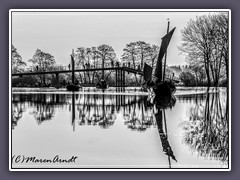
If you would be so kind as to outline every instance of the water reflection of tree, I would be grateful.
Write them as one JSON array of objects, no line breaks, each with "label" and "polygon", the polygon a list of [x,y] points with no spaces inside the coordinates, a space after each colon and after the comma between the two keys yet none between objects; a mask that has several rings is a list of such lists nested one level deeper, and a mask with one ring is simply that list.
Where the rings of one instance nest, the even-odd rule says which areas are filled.
[{"label": "water reflection of tree", "polygon": [[12,103],[12,120],[11,118],[12,125],[12,129],[14,129],[17,125],[18,121],[22,118],[23,114],[24,111],[25,113],[26,109],[25,104],[23,103]]},{"label": "water reflection of tree", "polygon": [[61,105],[65,103],[64,98],[65,100],[65,96],[63,97],[58,94],[13,94],[12,104],[13,106],[13,114],[12,118],[13,124],[16,124],[16,120],[17,122],[22,116],[23,111],[21,110],[23,105],[24,106],[26,110],[26,106],[31,107],[34,109],[29,114],[33,115],[39,125],[40,124],[44,121],[53,119],[55,113],[54,106],[59,105]]},{"label": "water reflection of tree", "polygon": [[[40,124],[45,121],[50,120],[54,117],[55,113],[55,109],[61,107],[68,106],[70,111],[72,115],[72,122],[75,126],[75,114],[77,113],[76,117],[79,120],[78,125],[88,125],[99,126],[103,128],[109,128],[114,124],[116,117],[118,113],[123,113],[126,120],[128,113],[130,118],[135,120],[135,124],[137,121],[141,121],[141,124],[146,124],[138,130],[143,131],[146,127],[150,127],[152,123],[153,125],[152,115],[145,101],[146,97],[142,96],[118,95],[114,95],[78,94],[71,94],[13,94],[13,99],[12,103],[18,105],[22,103],[29,107],[31,110],[30,114],[33,115],[37,122]],[[13,124],[18,121],[21,117],[22,112],[21,109],[15,112],[13,120],[14,120]],[[128,127],[135,129],[134,125]],[[134,124],[134,122],[130,122],[125,124],[133,123]],[[19,111],[19,115],[15,114]],[[148,111],[147,114],[144,112]]]},{"label": "water reflection of tree", "polygon": [[40,124],[45,121],[50,120],[54,117],[56,112],[56,108],[63,107],[68,107],[72,117],[72,125],[76,126],[75,125],[75,121],[78,120],[77,124],[82,126],[85,125],[99,126],[105,129],[111,127],[114,123],[118,114],[123,114],[125,122],[124,122],[127,127],[132,130],[141,132],[145,131],[149,128],[155,124],[153,109],[153,104],[151,107],[147,100],[147,96],[123,95],[103,95],[91,94],[78,94],[72,93],[74,94],[14,94],[15,99],[14,102],[18,104],[23,103],[27,105],[31,110],[30,114],[33,115],[37,122]]},{"label": "water reflection of tree", "polygon": [[[54,116],[55,112],[54,106],[56,103],[56,101],[59,97],[59,95],[57,94],[35,94],[31,96],[33,97],[34,101],[32,101],[34,109],[33,110],[33,111],[29,113],[32,114],[36,120],[38,124],[40,124],[45,121],[51,120]],[[56,99],[55,98],[56,96]]]},{"label": "water reflection of tree", "polygon": [[219,160],[223,162],[227,162],[228,160],[229,139],[228,132],[229,123],[228,116],[228,97],[224,91],[220,93],[208,94],[206,96],[205,102],[202,101],[198,102],[198,99],[195,99],[191,105],[190,110],[190,114],[189,121],[185,122],[183,126],[185,133],[185,137],[184,141],[190,146],[192,150],[197,152],[201,156],[213,158]]},{"label": "water reflection of tree", "polygon": [[[79,125],[88,125],[99,126],[105,129],[108,128],[114,124],[116,117],[116,112],[114,104],[114,100],[112,96],[100,95],[93,95],[87,94],[83,96],[81,96],[80,100],[81,104],[77,105],[77,108],[79,112]],[[107,100],[107,105],[106,103]]]},{"label": "water reflection of tree", "polygon": [[129,129],[134,130],[141,132],[145,131],[153,125],[154,125],[153,112],[153,107],[149,107],[148,104],[147,100],[147,96],[144,96],[138,100],[136,96],[134,96],[134,100],[132,104],[130,102],[125,108],[124,106],[124,111],[123,116],[125,121],[124,123]]},{"label": "water reflection of tree", "polygon": [[119,95],[114,96],[112,95],[98,95],[84,94],[86,95],[81,95],[78,101],[77,109],[79,113],[79,125],[88,125],[99,126],[103,128],[108,128],[114,124],[117,114],[121,111],[125,120],[125,123],[130,129],[135,130],[144,131],[153,124],[153,117],[152,113],[150,113],[149,109],[146,105],[144,100],[148,97],[141,96]]}]

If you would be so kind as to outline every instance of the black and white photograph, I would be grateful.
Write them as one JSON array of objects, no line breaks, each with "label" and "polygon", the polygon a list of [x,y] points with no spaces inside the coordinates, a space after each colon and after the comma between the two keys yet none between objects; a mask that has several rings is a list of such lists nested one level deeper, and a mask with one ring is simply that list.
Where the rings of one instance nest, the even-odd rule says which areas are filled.
[{"label": "black and white photograph", "polygon": [[9,170],[14,171],[30,170],[91,171],[231,171],[231,11],[226,9],[94,9],[12,9],[9,12],[9,151]]}]

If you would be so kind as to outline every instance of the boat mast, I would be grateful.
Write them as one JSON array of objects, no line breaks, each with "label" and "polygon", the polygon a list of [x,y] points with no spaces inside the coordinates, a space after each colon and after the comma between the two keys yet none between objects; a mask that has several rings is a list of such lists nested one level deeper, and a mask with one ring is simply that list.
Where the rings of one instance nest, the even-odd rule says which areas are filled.
[{"label": "boat mast", "polygon": [[72,56],[71,54],[72,58],[71,56],[72,70],[72,84],[74,84],[74,73],[75,69],[74,56],[74,49],[72,49]]},{"label": "boat mast", "polygon": [[[167,52],[167,48],[166,50],[164,63],[164,67],[162,79],[164,82],[165,78],[165,72],[166,66]],[[167,33],[168,35],[169,31],[170,21],[168,17],[167,21],[168,19]]]},{"label": "boat mast", "polygon": [[102,58],[102,81],[104,78],[104,64],[105,58],[106,57]]}]

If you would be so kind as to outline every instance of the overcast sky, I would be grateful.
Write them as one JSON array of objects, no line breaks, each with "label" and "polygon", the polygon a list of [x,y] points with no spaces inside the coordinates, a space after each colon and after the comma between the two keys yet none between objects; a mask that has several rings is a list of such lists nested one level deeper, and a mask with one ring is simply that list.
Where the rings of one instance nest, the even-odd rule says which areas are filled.
[{"label": "overcast sky", "polygon": [[179,54],[177,46],[179,46],[181,42],[181,31],[187,24],[190,19],[194,19],[198,16],[206,14],[207,16],[210,12],[12,12],[12,43],[17,49],[23,60],[26,62],[32,57],[36,50],[38,48],[45,52],[52,54],[55,57],[57,64],[66,65],[70,63],[70,56],[72,49],[76,49],[78,47],[89,47],[98,46],[102,44],[107,44],[113,47],[116,53],[118,58],[120,58],[127,43],[138,41],[144,41],[147,43],[159,45],[161,44],[161,38],[166,34],[167,28],[167,19],[170,18],[170,31],[174,26],[176,28],[169,46],[167,64],[172,65],[179,65],[185,63],[185,57]]}]

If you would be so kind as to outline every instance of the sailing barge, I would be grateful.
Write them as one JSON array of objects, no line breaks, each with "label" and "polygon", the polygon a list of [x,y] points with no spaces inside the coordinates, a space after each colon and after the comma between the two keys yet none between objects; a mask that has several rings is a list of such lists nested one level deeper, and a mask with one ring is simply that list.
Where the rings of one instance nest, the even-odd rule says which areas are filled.
[{"label": "sailing barge", "polygon": [[71,55],[71,59],[72,69],[72,83],[66,86],[67,91],[80,91],[78,90],[82,88],[82,87],[78,85],[74,82],[75,76],[74,77],[75,71],[75,66],[74,59],[73,55]]},{"label": "sailing barge", "polygon": [[[147,88],[152,88],[155,95],[155,98],[164,97],[173,95],[176,90],[176,88],[174,82],[170,80],[166,80],[165,77],[166,62],[167,48],[174,32],[175,30],[175,28],[174,28],[169,32],[162,38],[162,42],[159,53],[158,57],[154,74],[154,78],[152,80],[152,74],[153,68],[146,63],[145,62],[144,69],[144,76],[145,84]],[[165,60],[163,65],[163,58],[165,55]],[[168,24],[168,29],[169,27],[169,22]]]},{"label": "sailing barge", "polygon": [[96,88],[98,89],[102,89],[103,90],[108,88],[108,84],[107,84],[106,80],[102,79],[96,84]]}]

